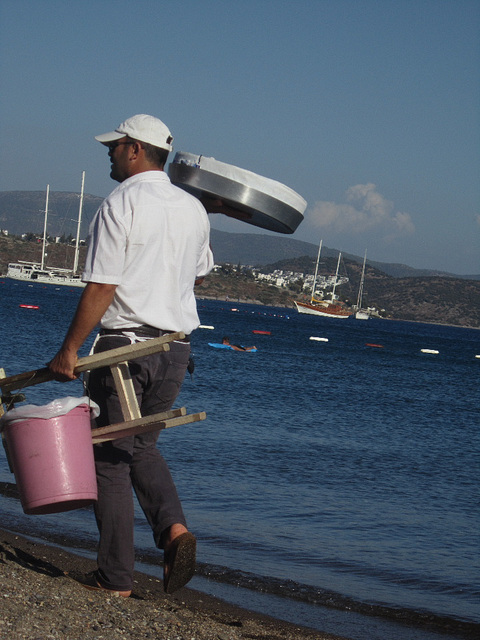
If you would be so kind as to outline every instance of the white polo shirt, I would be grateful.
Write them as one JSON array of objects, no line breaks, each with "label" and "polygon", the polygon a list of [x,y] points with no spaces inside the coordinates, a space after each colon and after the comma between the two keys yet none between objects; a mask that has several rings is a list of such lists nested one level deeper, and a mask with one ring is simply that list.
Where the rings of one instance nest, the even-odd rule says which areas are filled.
[{"label": "white polo shirt", "polygon": [[194,292],[195,278],[207,275],[213,267],[213,256],[209,246],[210,225],[206,211],[197,199],[172,184],[164,171],[149,171],[132,176],[120,184],[103,202],[90,225],[85,269],[82,275],[82,281],[117,285],[114,299],[101,320],[102,328],[118,329],[146,324],[168,331],[182,331],[188,335],[199,325]]}]

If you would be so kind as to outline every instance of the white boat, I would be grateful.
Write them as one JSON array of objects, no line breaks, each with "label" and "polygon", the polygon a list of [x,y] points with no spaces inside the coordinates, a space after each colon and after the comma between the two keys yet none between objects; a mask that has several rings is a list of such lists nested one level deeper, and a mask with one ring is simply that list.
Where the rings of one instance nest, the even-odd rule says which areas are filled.
[{"label": "white boat", "polygon": [[82,282],[79,275],[73,275],[72,270],[57,268],[47,269],[42,269],[39,263],[24,261],[19,261],[16,263],[9,263],[6,277],[17,280],[49,284],[70,286],[85,287],[85,283]]},{"label": "white boat", "polygon": [[355,318],[361,320],[367,320],[371,318],[370,314],[367,310],[363,310],[361,309],[355,312]]},{"label": "white boat", "polygon": [[293,301],[299,313],[326,317],[339,318],[348,318],[353,314],[343,304],[335,301],[335,292],[338,276],[339,264],[340,266],[341,253],[339,253],[334,283],[330,300],[321,300],[315,299],[316,282],[318,273],[318,269],[322,245],[321,240],[319,247],[313,284],[310,302]]},{"label": "white boat", "polygon": [[364,283],[366,262],[367,252],[366,250],[365,252],[362,271],[361,277],[357,299],[356,307],[355,318],[361,320],[367,320],[371,318],[370,312],[366,309],[362,309],[362,302]]},{"label": "white boat", "polygon": [[11,279],[64,286],[85,287],[86,283],[82,282],[80,275],[77,275],[79,252],[79,241],[83,202],[85,172],[82,172],[82,178],[79,211],[77,226],[77,230],[73,269],[51,267],[47,267],[45,263],[47,232],[48,206],[49,196],[49,185],[47,185],[44,224],[42,254],[41,263],[36,262],[20,261],[14,263],[9,263],[7,270],[7,277]]}]

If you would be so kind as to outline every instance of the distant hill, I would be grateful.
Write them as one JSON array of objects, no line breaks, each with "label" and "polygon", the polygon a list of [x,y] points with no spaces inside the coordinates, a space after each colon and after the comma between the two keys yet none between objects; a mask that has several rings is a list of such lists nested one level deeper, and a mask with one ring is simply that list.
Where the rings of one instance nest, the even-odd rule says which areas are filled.
[{"label": "distant hill", "polygon": [[[278,262],[307,256],[315,259],[318,251],[317,245],[287,236],[246,233],[229,233],[212,229],[211,238],[216,262],[257,266],[271,265]],[[0,195],[0,229],[7,230],[12,236],[27,233],[43,234],[45,202],[45,191],[2,191]],[[49,199],[48,232],[51,236],[75,236],[78,217],[79,193],[50,191]],[[386,274],[396,278],[425,277],[451,277],[472,280],[480,280],[480,275],[460,276],[440,271],[415,269],[404,264],[384,263],[368,259],[368,264]],[[81,239],[86,237],[89,224],[102,201],[101,197],[85,194],[84,199],[81,232]],[[321,253],[324,258],[330,258],[338,255],[338,250],[324,246]],[[345,253],[343,258],[359,263],[363,262],[363,257]]]},{"label": "distant hill", "polygon": [[[18,235],[29,232],[43,234],[46,193],[42,191],[0,191],[0,229],[7,230],[9,234]],[[48,233],[53,236],[76,235],[79,208],[80,194],[67,192],[49,192],[49,210],[47,224]],[[89,225],[95,213],[103,199],[89,194],[84,194],[81,234],[82,239],[86,237]]]},{"label": "distant hill", "polygon": [[[216,262],[257,266],[271,265],[283,261],[287,264],[291,263],[292,259],[306,256],[316,260],[318,249],[318,245],[284,236],[272,236],[260,234],[244,233],[246,234],[224,232],[212,229],[211,236],[213,249]],[[409,277],[451,277],[472,280],[480,280],[480,274],[463,276],[437,270],[419,269],[396,263],[385,263],[367,259],[367,263],[386,274],[396,278]],[[338,256],[338,250],[322,245],[322,258],[333,258]],[[343,258],[358,263],[363,264],[363,256],[347,253],[342,253]]]}]

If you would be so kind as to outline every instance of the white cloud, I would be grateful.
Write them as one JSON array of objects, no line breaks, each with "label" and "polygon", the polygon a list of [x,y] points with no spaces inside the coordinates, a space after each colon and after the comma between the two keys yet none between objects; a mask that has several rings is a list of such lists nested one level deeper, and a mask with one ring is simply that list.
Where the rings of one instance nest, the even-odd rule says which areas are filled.
[{"label": "white cloud", "polygon": [[346,232],[357,235],[365,232],[374,230],[383,234],[385,240],[390,241],[397,237],[414,234],[415,228],[410,215],[405,212],[395,211],[394,203],[388,200],[376,190],[376,185],[369,183],[363,185],[359,184],[351,187],[346,191],[344,203],[338,203],[322,201],[315,203],[313,210],[309,215],[309,220],[317,227],[334,232]]}]

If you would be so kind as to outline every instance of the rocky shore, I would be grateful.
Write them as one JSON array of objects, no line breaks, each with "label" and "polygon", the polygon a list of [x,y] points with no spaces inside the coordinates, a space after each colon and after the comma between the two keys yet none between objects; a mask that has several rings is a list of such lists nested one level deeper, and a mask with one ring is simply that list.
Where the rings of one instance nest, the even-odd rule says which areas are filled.
[{"label": "rocky shore", "polygon": [[133,595],[127,599],[85,589],[65,574],[71,571],[90,571],[95,568],[92,561],[47,544],[32,540],[11,532],[0,530],[0,597],[1,601],[0,636],[1,640],[113,640],[335,640],[342,640],[337,637],[294,625],[245,610],[185,587],[172,595],[165,595],[160,580],[142,573],[136,573]]}]

